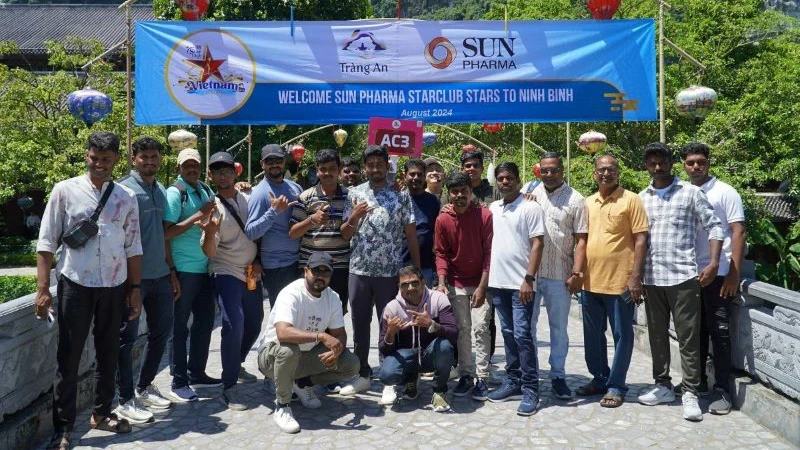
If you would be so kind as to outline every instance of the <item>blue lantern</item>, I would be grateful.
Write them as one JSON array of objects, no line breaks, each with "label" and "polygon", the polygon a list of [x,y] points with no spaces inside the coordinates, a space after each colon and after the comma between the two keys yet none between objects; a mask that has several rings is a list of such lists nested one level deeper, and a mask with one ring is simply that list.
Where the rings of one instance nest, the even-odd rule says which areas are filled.
[{"label": "blue lantern", "polygon": [[76,118],[82,120],[90,128],[94,123],[103,119],[112,111],[112,100],[105,94],[93,89],[88,87],[73,92],[67,97],[67,102],[70,113]]},{"label": "blue lantern", "polygon": [[24,210],[25,210],[32,207],[34,204],[34,202],[32,198],[26,195],[22,197],[21,197],[16,200],[17,206]]},{"label": "blue lantern", "polygon": [[423,135],[423,143],[425,147],[429,146],[434,145],[437,139],[437,134],[434,132],[424,132]]}]

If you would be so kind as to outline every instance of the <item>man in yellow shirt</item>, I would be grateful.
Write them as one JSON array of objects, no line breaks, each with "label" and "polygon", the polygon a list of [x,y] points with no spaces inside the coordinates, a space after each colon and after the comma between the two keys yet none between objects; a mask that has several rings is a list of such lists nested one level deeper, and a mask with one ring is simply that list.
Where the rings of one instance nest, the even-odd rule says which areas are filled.
[{"label": "man in yellow shirt", "polygon": [[[614,157],[607,155],[599,158],[595,163],[594,178],[600,190],[586,199],[589,232],[586,252],[587,262],[581,301],[582,307],[586,366],[593,377],[592,381],[576,390],[576,394],[586,396],[606,393],[600,402],[603,407],[618,407],[623,403],[627,389],[625,381],[631,358],[634,340],[633,327],[634,304],[640,302],[643,296],[642,273],[647,243],[648,221],[642,201],[638,195],[619,186],[619,165]],[[614,358],[609,368],[605,333],[607,320],[611,326],[614,339]]]}]

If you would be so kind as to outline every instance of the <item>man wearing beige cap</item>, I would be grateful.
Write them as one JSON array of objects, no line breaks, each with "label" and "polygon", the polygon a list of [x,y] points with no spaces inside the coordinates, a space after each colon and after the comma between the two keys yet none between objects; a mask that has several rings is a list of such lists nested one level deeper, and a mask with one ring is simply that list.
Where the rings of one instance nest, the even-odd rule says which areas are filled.
[{"label": "man wearing beige cap", "polygon": [[[201,230],[195,223],[206,219],[215,210],[214,195],[210,188],[199,179],[202,170],[200,154],[196,149],[189,148],[181,151],[178,156],[179,175],[176,182],[167,189],[167,205],[164,212],[165,236],[170,242],[172,256],[175,266],[169,269],[176,270],[181,287],[181,296],[175,301],[171,369],[173,377],[171,393],[174,400],[180,402],[196,401],[198,397],[193,387],[215,387],[221,385],[221,379],[209,377],[205,372],[214,320],[215,308],[208,268],[208,259],[200,246]],[[190,334],[187,323],[191,314],[193,318]],[[189,339],[189,352],[187,356],[186,345]]]}]

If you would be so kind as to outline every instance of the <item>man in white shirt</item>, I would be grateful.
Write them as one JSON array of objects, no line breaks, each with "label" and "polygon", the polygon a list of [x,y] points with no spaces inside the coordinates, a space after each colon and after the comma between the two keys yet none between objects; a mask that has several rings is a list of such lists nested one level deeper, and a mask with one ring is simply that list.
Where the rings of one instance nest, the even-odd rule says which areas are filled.
[{"label": "man in white shirt", "polygon": [[545,230],[543,209],[535,202],[528,202],[520,192],[519,170],[516,164],[508,162],[499,165],[495,170],[497,188],[504,197],[490,204],[494,229],[489,276],[489,294],[499,318],[505,346],[507,379],[499,388],[488,394],[488,401],[501,402],[514,399],[522,399],[516,413],[522,416],[530,416],[537,411],[539,400],[538,362],[535,336],[532,332],[532,325],[535,290],[535,277],[541,260]]},{"label": "man in white shirt", "polygon": [[309,258],[304,271],[304,277],[289,284],[279,293],[270,315],[258,358],[259,371],[275,382],[276,408],[272,418],[281,430],[288,433],[298,433],[301,427],[294,418],[289,404],[294,390],[304,407],[314,409],[321,407],[321,402],[314,393],[313,387],[316,383],[325,385],[342,381],[353,377],[358,373],[360,366],[359,359],[346,348],[347,335],[345,330],[340,298],[329,286],[333,271],[333,262],[331,256],[324,252],[313,252]]},{"label": "man in white shirt", "polygon": [[[713,357],[715,384],[709,408],[712,414],[728,414],[731,409],[731,374],[732,360],[729,322],[732,301],[739,291],[741,265],[744,254],[746,234],[744,209],[740,195],[729,185],[709,175],[709,147],[703,143],[690,143],[683,147],[681,154],[685,169],[693,185],[698,187],[705,193],[714,211],[714,215],[721,221],[724,234],[717,276],[709,285],[701,288],[701,316],[700,339],[701,385],[707,385],[705,362],[708,356],[709,334],[713,345]],[[707,233],[701,228],[697,235],[695,246],[697,271],[700,271],[711,262],[711,253]]]}]

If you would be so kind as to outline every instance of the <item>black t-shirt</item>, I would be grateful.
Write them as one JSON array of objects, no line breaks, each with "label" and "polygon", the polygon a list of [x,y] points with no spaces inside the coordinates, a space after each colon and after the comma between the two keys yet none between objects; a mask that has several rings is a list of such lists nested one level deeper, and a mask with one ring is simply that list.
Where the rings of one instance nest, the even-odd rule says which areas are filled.
[{"label": "black t-shirt", "polygon": [[[435,259],[433,251],[435,222],[441,208],[440,200],[434,195],[428,192],[424,192],[418,195],[411,195],[413,205],[416,224],[417,234],[420,251],[421,269],[433,269],[435,266]],[[411,264],[410,255],[406,246],[404,253],[404,260],[407,264]]]}]

